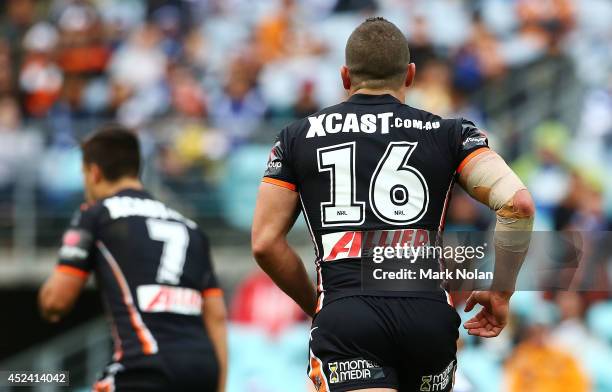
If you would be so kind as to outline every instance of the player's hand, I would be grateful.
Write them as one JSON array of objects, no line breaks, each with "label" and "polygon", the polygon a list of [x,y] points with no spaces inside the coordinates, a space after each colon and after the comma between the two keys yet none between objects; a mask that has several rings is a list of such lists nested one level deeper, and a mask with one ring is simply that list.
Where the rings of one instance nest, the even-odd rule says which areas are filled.
[{"label": "player's hand", "polygon": [[470,335],[490,338],[498,336],[507,323],[509,312],[509,302],[511,294],[492,291],[474,291],[467,300],[464,311],[468,312],[472,310],[476,304],[480,304],[483,308],[473,317],[463,325]]}]

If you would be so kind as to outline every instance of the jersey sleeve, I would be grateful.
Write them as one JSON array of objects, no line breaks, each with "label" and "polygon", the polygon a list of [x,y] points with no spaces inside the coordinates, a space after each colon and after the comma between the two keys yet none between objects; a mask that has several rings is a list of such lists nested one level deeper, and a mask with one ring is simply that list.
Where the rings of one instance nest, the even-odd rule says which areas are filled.
[{"label": "jersey sleeve", "polygon": [[89,274],[94,268],[94,233],[96,222],[96,215],[92,209],[84,209],[78,211],[74,214],[69,227],[63,234],[61,247],[59,251],[59,260],[57,270],[61,272],[84,278],[87,278]]},{"label": "jersey sleeve", "polygon": [[202,288],[201,292],[203,297],[217,297],[223,295],[223,291],[219,286],[212,262],[210,247],[210,243],[207,237],[202,233],[201,234],[203,240],[204,268],[204,272],[202,282]]},{"label": "jersey sleeve", "polygon": [[457,120],[457,123],[454,132],[452,133],[451,150],[454,154],[455,165],[457,173],[460,173],[464,166],[474,157],[488,149],[488,140],[485,132],[476,127],[474,123],[468,120],[462,118]]},{"label": "jersey sleeve", "polygon": [[297,191],[297,183],[291,159],[290,146],[288,142],[287,131],[285,128],[277,137],[269,155],[266,169],[262,181],[268,183],[287,188],[293,191]]}]

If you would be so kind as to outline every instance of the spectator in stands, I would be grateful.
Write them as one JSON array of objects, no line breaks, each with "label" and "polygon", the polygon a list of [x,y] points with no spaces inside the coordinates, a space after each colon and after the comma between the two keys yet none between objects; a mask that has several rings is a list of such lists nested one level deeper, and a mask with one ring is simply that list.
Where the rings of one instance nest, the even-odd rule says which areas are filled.
[{"label": "spectator in stands", "polygon": [[440,115],[445,116],[452,112],[452,84],[451,69],[448,63],[442,60],[436,59],[432,59],[425,64],[421,70],[419,77],[416,78],[413,86],[409,89],[407,100],[409,104],[422,107],[426,110],[438,113]]},{"label": "spectator in stands", "polygon": [[20,88],[24,95],[24,105],[28,114],[36,117],[45,115],[59,96],[64,79],[62,71],[55,61],[54,54],[58,40],[58,35],[54,26],[45,22],[39,22],[30,28],[24,37],[23,44],[25,50],[24,61],[19,74]]},{"label": "spectator in stands", "polygon": [[576,358],[580,359],[582,363],[586,363],[588,359],[588,355],[594,351],[599,350],[606,349],[605,343],[592,335],[588,329],[585,322],[585,301],[581,293],[574,291],[560,291],[555,296],[555,302],[559,310],[560,322],[552,329],[551,336],[551,342],[558,347],[573,355]]},{"label": "spectator in stands", "polygon": [[197,117],[201,118],[205,116],[207,112],[207,104],[204,92],[196,77],[187,66],[174,66],[169,73],[169,78],[171,101],[171,110],[181,115],[192,117]]},{"label": "spectator in stands", "polygon": [[[27,131],[23,125],[20,111],[16,99],[11,96],[6,95],[0,97],[0,202],[9,200],[15,184],[20,177],[28,174],[26,169],[33,169],[29,163],[34,163],[33,159],[38,156],[42,147],[41,135],[37,133]],[[7,212],[3,209],[0,214],[4,214]]]},{"label": "spectator in stands", "polygon": [[565,150],[570,142],[569,128],[555,119],[543,122],[535,128],[532,135],[532,149],[524,151],[522,155],[513,163],[513,167],[524,181],[532,193],[533,197],[542,219],[548,220],[552,210],[561,201],[565,194],[568,186],[568,176],[565,155]]},{"label": "spectator in stands", "polygon": [[410,23],[408,37],[411,60],[416,66],[419,72],[422,70],[427,62],[435,57],[435,52],[428,29],[427,19],[422,15],[415,15]]},{"label": "spectator in stands", "polygon": [[315,85],[313,81],[308,80],[302,83],[297,100],[293,106],[292,114],[294,118],[303,118],[308,116],[320,110],[320,106],[317,101],[315,95]]},{"label": "spectator in stands", "polygon": [[509,392],[585,392],[590,391],[590,384],[587,376],[575,358],[550,341],[550,320],[539,319],[527,327],[525,339],[517,346],[505,365],[505,384]]},{"label": "spectator in stands", "polygon": [[73,3],[64,8],[59,15],[58,22],[60,37],[58,52],[58,63],[65,74],[72,76],[86,76],[100,74],[105,68],[110,55],[110,49],[106,43],[104,27],[97,10],[93,5],[86,3]]},{"label": "spectator in stands", "polygon": [[12,67],[10,47],[7,41],[3,39],[0,39],[0,94],[10,94],[13,90],[13,80]]},{"label": "spectator in stands", "polygon": [[498,78],[504,74],[505,69],[505,65],[499,51],[499,43],[497,39],[488,29],[477,12],[473,18],[472,32],[469,39],[458,52],[454,60],[455,65],[454,74],[454,84],[463,91],[474,92],[487,80]]},{"label": "spectator in stands", "polygon": [[263,19],[256,29],[256,39],[258,47],[259,55],[263,62],[273,61],[281,57],[286,53],[290,46],[290,34],[292,34],[293,23],[295,18],[294,14],[297,6],[295,0],[281,0],[279,8],[277,12]]},{"label": "spectator in stands", "polygon": [[549,51],[556,52],[559,48],[559,44],[562,37],[573,27],[574,21],[574,8],[571,0],[517,0],[517,12],[521,22],[521,26],[522,34],[546,46]]},{"label": "spectator in stands", "polygon": [[183,50],[183,39],[182,41],[183,26],[188,24],[184,17],[186,15],[181,15],[180,11],[175,5],[164,5],[153,11],[152,20],[159,30],[161,34],[160,46],[168,59],[172,62],[175,62],[179,60]]},{"label": "spectator in stands", "polygon": [[130,37],[127,42],[114,53],[110,61],[110,66],[109,71],[113,82],[125,86],[129,89],[134,92],[140,91],[155,85],[161,82],[165,76],[167,64],[167,58],[160,46],[161,35],[159,30],[154,24],[146,24],[136,30]]},{"label": "spectator in stands", "polygon": [[110,75],[116,100],[112,101],[117,107],[117,117],[120,122],[131,127],[141,126],[153,117],[166,111],[169,105],[166,88],[164,84],[167,75],[168,59],[160,44],[162,36],[157,26],[148,22],[136,30],[130,37],[128,41],[113,54],[109,66]]},{"label": "spectator in stands", "polygon": [[[11,54],[11,62],[10,67],[12,75],[17,75],[20,66],[23,62],[24,49],[22,43],[25,34],[36,21],[35,4],[35,0],[9,0],[1,3],[5,11],[0,20],[0,36],[6,41],[9,46],[9,50]],[[15,88],[18,83],[14,83]]]},{"label": "spectator in stands", "polygon": [[256,85],[253,70],[254,65],[246,57],[238,57],[230,67],[230,73],[222,94],[214,100],[210,108],[211,119],[214,126],[225,131],[235,145],[243,142],[257,130],[266,113],[266,105]]},{"label": "spectator in stands", "polygon": [[565,196],[562,199],[555,207],[553,213],[553,219],[554,229],[559,231],[562,230],[568,230],[576,214],[577,214],[583,199],[582,193],[584,184],[578,172],[574,171],[570,176]]},{"label": "spectator in stands", "polygon": [[197,29],[193,29],[187,33],[184,39],[183,53],[183,62],[191,67],[199,77],[203,76],[208,67],[210,52],[209,43],[206,36],[202,32]]}]

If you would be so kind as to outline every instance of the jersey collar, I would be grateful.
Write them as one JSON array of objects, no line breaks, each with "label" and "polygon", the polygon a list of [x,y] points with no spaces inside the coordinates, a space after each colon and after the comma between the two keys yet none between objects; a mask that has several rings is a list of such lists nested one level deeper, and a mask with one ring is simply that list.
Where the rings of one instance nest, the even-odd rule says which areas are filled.
[{"label": "jersey collar", "polygon": [[361,94],[354,94],[346,101],[355,104],[368,104],[372,105],[385,104],[402,104],[399,100],[393,96],[389,94],[372,95],[370,94]]},{"label": "jersey collar", "polygon": [[132,196],[141,197],[143,196],[148,198],[152,198],[150,194],[145,190],[143,189],[127,188],[123,188],[114,194],[113,196]]}]

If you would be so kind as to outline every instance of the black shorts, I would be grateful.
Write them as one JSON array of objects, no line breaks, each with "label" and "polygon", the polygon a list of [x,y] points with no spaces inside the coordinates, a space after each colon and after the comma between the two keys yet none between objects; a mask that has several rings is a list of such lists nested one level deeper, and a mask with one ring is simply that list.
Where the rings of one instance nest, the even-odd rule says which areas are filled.
[{"label": "black shorts", "polygon": [[139,357],[112,363],[106,367],[102,376],[94,385],[93,392],[145,392],[180,391],[217,392],[219,371],[217,359],[212,353],[208,355],[196,354],[187,350],[183,351]]},{"label": "black shorts", "polygon": [[325,306],[314,318],[310,335],[310,356],[308,374],[319,392],[337,392],[371,388],[393,388],[399,391],[451,391],[456,367],[456,344],[460,319],[454,308],[444,302],[422,298],[353,296],[339,299]]}]

